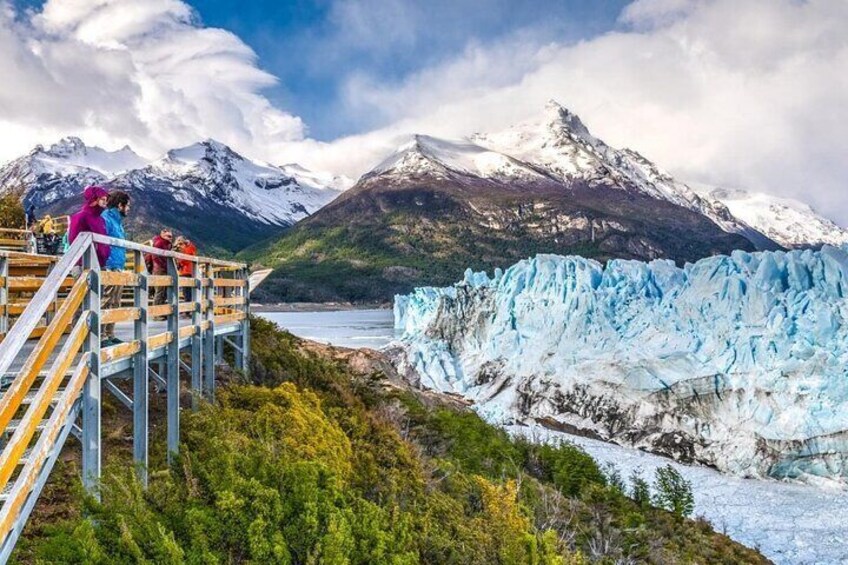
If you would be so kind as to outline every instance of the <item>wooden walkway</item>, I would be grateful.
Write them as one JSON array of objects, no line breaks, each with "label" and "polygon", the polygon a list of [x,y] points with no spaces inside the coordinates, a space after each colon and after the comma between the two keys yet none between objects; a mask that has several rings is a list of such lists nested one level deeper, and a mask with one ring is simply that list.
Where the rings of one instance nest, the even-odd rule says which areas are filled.
[{"label": "wooden walkway", "polygon": [[[0,565],[6,563],[67,438],[72,435],[81,441],[83,482],[95,495],[101,472],[101,402],[103,393],[111,394],[133,412],[133,454],[141,481],[147,483],[149,428],[148,398],[150,384],[166,391],[168,458],[179,450],[180,370],[189,373],[194,409],[202,398],[214,401],[216,364],[222,360],[225,347],[232,350],[236,368],[247,372],[250,347],[249,301],[250,275],[244,264],[166,252],[134,243],[86,233],[79,236],[63,258],[0,251],[0,467]],[[100,271],[96,255],[97,243],[127,248],[130,259],[128,271]],[[101,306],[104,288],[122,286],[127,302],[106,310]],[[166,260],[167,274],[146,273],[144,254],[158,255]],[[124,342],[104,348],[101,343],[103,324],[115,323],[115,335]],[[191,261],[192,276],[180,276],[177,261]],[[132,394],[127,394],[114,383],[118,379],[132,380]],[[156,289],[166,296],[163,304],[154,304],[151,297]]]}]

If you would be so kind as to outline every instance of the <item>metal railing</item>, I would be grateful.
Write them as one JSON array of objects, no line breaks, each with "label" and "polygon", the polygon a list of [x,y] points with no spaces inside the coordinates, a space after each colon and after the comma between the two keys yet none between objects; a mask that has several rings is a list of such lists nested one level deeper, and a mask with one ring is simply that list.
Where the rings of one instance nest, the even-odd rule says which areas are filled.
[{"label": "metal railing", "polygon": [[[233,348],[236,367],[246,371],[249,352],[249,274],[244,264],[182,254],[83,232],[61,259],[51,260],[43,278],[14,271],[33,256],[3,252],[0,261],[5,273],[0,299],[5,332],[0,343],[0,376],[9,380],[0,400],[0,439],[0,466],[0,563],[6,563],[69,433],[78,436],[82,444],[82,469],[84,485],[94,494],[101,474],[101,391],[109,391],[133,412],[133,455],[142,482],[147,483],[149,429],[148,402],[150,379],[165,389],[167,409],[167,445],[169,460],[179,449],[180,369],[188,371],[193,408],[198,407],[201,398],[214,399],[216,361],[220,359],[225,341]],[[133,271],[101,271],[96,254],[97,243],[123,247],[132,254]],[[131,289],[133,301],[130,307],[101,308],[102,290],[112,285]],[[101,347],[101,331],[105,324],[117,324],[130,339],[116,345]],[[166,274],[147,274],[143,255],[156,255],[167,263]],[[17,299],[19,310],[11,309],[9,298],[13,292],[31,293],[27,300]],[[131,397],[114,384],[117,379],[133,380]],[[189,261],[192,276],[180,276],[178,261]],[[153,317],[164,320],[163,331],[151,334]],[[151,304],[151,289],[163,294],[164,300]],[[190,363],[182,362],[180,353],[190,351]],[[189,316],[188,324],[180,325],[181,314]],[[158,373],[150,366],[159,363]]]}]

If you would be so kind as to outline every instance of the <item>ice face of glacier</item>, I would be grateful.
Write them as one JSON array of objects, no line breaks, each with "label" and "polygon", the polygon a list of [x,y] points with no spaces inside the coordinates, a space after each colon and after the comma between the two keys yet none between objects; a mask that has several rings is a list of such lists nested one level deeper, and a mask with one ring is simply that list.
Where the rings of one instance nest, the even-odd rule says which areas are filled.
[{"label": "ice face of glacier", "polygon": [[818,251],[744,253],[713,257],[679,268],[669,261],[611,261],[606,267],[587,258],[540,255],[493,274],[467,272],[464,280],[450,288],[423,288],[395,299],[395,323],[402,336],[398,362],[402,370],[427,387],[461,394],[476,401],[481,414],[492,422],[505,423],[534,420],[552,426],[711,465],[744,476],[796,477],[810,474],[848,479],[848,248],[825,247]]}]

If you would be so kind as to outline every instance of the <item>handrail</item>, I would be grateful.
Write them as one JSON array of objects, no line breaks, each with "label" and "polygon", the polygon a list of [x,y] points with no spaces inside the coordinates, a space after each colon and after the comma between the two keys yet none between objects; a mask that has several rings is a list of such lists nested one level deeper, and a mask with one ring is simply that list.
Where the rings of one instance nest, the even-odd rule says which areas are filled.
[{"label": "handrail", "polygon": [[137,243],[132,241],[114,238],[97,234],[91,234],[94,242],[152,254],[158,256],[190,261],[196,263],[210,264],[229,267],[240,268],[244,268],[247,264],[199,256],[179,253]]},{"label": "handrail", "polygon": [[67,252],[45,279],[42,285],[32,298],[29,305],[8,332],[0,345],[0,374],[5,374],[13,363],[15,358],[55,298],[55,294],[71,271],[82,258],[86,250],[91,246],[93,241],[92,234],[85,232],[77,237]]}]

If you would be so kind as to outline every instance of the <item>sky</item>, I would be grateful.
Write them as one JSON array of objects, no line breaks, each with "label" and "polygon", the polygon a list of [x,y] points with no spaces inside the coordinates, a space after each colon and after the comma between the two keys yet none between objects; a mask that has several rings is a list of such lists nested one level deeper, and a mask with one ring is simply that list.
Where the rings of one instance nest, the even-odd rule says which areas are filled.
[{"label": "sky", "polygon": [[848,226],[848,135],[848,2],[837,0],[319,0],[192,0],[0,0],[0,72],[7,87],[0,91],[0,162],[21,155],[38,143],[49,144],[68,134],[111,150],[127,144],[147,157],[212,136],[248,156],[280,164],[292,162],[357,178],[414,132],[454,138],[497,129],[541,114],[546,100],[555,99],[578,114],[594,134],[614,146],[634,148],[683,180],[752,190],[801,199]]}]

